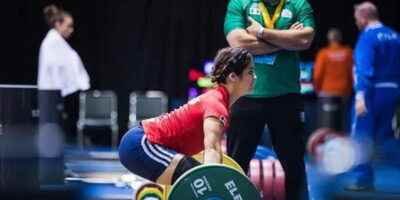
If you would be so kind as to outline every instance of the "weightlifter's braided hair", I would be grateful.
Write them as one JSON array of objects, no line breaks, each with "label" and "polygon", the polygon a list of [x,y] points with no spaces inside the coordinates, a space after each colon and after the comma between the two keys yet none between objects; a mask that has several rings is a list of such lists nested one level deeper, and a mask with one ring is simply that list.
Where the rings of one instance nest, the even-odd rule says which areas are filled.
[{"label": "weightlifter's braided hair", "polygon": [[211,79],[213,83],[226,83],[226,79],[230,73],[234,72],[236,75],[241,76],[244,70],[249,64],[251,62],[252,58],[251,54],[246,50],[242,48],[227,47],[219,50],[214,60],[214,66],[211,75]]}]

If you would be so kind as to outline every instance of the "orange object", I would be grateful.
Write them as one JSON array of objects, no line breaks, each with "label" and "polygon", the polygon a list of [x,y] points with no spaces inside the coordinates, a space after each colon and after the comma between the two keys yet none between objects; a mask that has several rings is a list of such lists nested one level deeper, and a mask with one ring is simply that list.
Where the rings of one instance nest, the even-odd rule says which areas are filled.
[{"label": "orange object", "polygon": [[351,94],[353,82],[353,76],[352,67],[353,65],[352,52],[351,48],[337,43],[333,43],[327,47],[320,50],[317,55],[316,60],[314,67],[314,73],[313,77],[315,90],[319,94],[323,94],[331,96],[348,96]]}]

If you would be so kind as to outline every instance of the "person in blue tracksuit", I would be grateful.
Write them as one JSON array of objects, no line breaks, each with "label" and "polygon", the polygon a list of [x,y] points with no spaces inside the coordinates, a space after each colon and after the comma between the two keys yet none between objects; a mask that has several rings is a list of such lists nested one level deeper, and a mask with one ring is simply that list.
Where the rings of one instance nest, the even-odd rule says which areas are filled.
[{"label": "person in blue tracksuit", "polygon": [[388,141],[394,140],[394,133],[392,129],[392,120],[397,104],[400,99],[400,35],[394,30],[380,22],[377,9],[375,5],[369,2],[365,2],[355,6],[355,10],[354,14],[357,25],[361,32],[357,42],[354,54],[355,65],[354,70],[355,81],[354,86],[356,94],[354,120],[352,126],[352,137],[362,145],[364,153],[367,155],[363,162],[355,167],[353,171],[356,177],[355,182],[348,186],[348,189],[359,190],[374,189],[374,173],[371,166],[371,156],[372,150],[368,153],[364,151],[373,149],[379,151],[389,147],[385,145]]}]

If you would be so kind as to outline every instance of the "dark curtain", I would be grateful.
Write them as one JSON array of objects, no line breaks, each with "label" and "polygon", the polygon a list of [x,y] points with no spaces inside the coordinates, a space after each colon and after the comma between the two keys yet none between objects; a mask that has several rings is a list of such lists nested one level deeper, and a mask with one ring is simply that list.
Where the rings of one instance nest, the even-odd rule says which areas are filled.
[{"label": "dark curtain", "polygon": [[[2,7],[2,12],[1,45],[6,51],[2,55],[2,63],[0,77],[0,84],[36,84],[37,68],[37,60],[40,43],[48,30],[43,18],[42,10],[44,6],[53,3],[60,5],[70,12],[75,18],[75,33],[69,41],[81,57],[91,78],[92,89],[111,90],[115,91],[118,95],[120,126],[125,127],[128,114],[128,96],[131,91],[140,90],[158,89],[167,92],[170,97],[185,97],[188,83],[187,72],[190,67],[196,67],[201,69],[204,61],[212,59],[218,49],[227,45],[223,33],[223,21],[228,0],[93,0],[24,0],[22,1],[5,1]],[[309,0],[315,11],[317,26],[317,33],[314,44],[311,49],[302,53],[303,59],[312,60],[317,50],[325,44],[325,35],[328,28],[334,26],[341,28],[344,32],[345,41],[350,45],[354,44],[358,32],[355,26],[352,13],[355,0]],[[400,6],[399,0],[375,1],[379,5],[383,21],[399,30],[400,16],[397,11]]]},{"label": "dark curtain", "polygon": [[225,7],[225,3],[221,1],[204,0],[196,1],[178,0],[168,1],[136,0],[122,1],[65,1],[61,4],[73,14],[76,21],[76,32],[71,41],[72,46],[76,48],[84,61],[90,73],[94,87],[103,89],[124,90],[139,90],[160,89],[172,96],[186,96],[187,71],[189,67],[194,66],[200,67],[205,59],[212,58],[217,49],[226,45],[222,30]]}]

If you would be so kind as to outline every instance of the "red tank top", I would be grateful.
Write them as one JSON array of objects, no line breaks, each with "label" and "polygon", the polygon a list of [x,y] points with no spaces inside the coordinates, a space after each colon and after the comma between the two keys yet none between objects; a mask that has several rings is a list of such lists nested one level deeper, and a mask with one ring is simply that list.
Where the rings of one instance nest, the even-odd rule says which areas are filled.
[{"label": "red tank top", "polygon": [[204,140],[203,121],[208,117],[214,117],[221,120],[224,125],[224,129],[226,129],[228,125],[229,107],[229,94],[225,87],[219,86],[191,100],[186,104],[175,110],[167,114],[162,115],[158,117],[149,119],[142,121],[143,128],[149,141],[165,146],[185,155],[193,155],[198,153],[204,149]]}]

